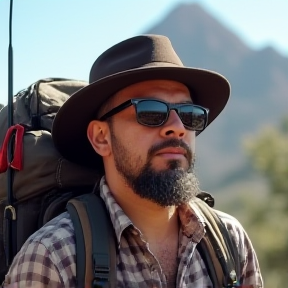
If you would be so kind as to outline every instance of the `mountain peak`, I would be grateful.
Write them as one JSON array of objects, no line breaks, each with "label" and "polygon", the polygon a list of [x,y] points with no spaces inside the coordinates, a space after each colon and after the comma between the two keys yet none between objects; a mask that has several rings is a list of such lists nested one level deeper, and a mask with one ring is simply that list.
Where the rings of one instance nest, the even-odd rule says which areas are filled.
[{"label": "mountain peak", "polygon": [[[180,4],[173,9],[163,20],[148,31],[147,33],[167,35],[171,40],[176,52],[180,54],[185,65],[190,66],[201,66],[204,68],[213,69],[209,63],[213,63],[209,57],[217,57],[225,52],[230,63],[237,65],[237,60],[240,57],[250,53],[251,51],[238,37],[207,12],[197,3],[191,4]],[[207,56],[206,62],[199,62],[199,58],[204,59],[203,55]],[[234,57],[238,54],[237,58]]]}]

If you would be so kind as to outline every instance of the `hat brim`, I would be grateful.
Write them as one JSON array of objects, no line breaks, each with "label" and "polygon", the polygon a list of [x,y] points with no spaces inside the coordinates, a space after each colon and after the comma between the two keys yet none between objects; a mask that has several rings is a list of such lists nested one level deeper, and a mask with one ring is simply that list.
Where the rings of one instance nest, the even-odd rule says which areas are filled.
[{"label": "hat brim", "polygon": [[142,81],[151,80],[170,80],[177,81],[186,85],[189,89],[193,98],[193,103],[197,104],[209,109],[208,125],[218,116],[225,106],[229,98],[230,90],[230,85],[226,78],[215,72],[207,70],[185,67],[181,67],[167,63],[154,63],[146,67],[137,68],[114,74],[99,80],[86,86],[75,93],[69,98],[59,110],[54,120],[52,128],[52,137],[55,145],[58,150],[65,158],[78,164],[94,168],[103,169],[102,159],[93,149],[87,137],[87,128],[90,121],[96,119],[97,111],[107,99],[120,90],[128,86]]}]

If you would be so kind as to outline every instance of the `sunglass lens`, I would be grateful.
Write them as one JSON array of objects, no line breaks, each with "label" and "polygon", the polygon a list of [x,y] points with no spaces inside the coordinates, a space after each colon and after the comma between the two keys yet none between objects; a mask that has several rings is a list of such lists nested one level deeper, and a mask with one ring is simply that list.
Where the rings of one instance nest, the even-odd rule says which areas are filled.
[{"label": "sunglass lens", "polygon": [[197,107],[190,105],[186,105],[181,107],[180,112],[180,117],[183,123],[187,128],[192,130],[195,131],[201,131],[203,130],[205,126],[206,116],[204,110],[199,107]]},{"label": "sunglass lens", "polygon": [[167,106],[163,103],[153,100],[145,100],[137,103],[137,105],[136,109],[138,122],[145,125],[152,126],[158,126],[162,124],[166,119],[167,115]]}]

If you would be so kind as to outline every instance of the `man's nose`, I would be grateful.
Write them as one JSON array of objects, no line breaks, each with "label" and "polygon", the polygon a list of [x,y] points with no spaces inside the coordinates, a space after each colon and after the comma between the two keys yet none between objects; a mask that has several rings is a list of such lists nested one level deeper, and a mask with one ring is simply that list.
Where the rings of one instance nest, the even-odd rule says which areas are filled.
[{"label": "man's nose", "polygon": [[175,110],[171,110],[169,114],[168,120],[164,124],[162,127],[161,131],[161,135],[164,137],[171,136],[178,138],[182,138],[186,135],[187,131],[187,130],[184,126],[179,116]]}]

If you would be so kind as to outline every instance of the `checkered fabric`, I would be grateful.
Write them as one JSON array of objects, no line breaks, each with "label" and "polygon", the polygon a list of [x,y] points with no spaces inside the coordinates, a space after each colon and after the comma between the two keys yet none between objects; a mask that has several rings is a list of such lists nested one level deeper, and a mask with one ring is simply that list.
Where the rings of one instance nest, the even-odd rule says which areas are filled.
[{"label": "checkered fabric", "polygon": [[[172,287],[183,288],[212,288],[212,284],[203,261],[196,247],[204,234],[204,227],[196,216],[189,204],[180,206],[178,210],[181,227],[179,232],[178,269],[176,283],[169,284],[156,258],[148,248],[148,244],[143,239],[141,231],[135,227],[116,202],[103,177],[100,186],[100,195],[104,200],[109,211],[118,241],[120,249],[117,258],[117,288],[139,287],[168,288]],[[4,288],[16,288],[33,287],[76,288],[75,237],[72,223],[69,214],[65,212],[49,222],[29,238],[16,256],[5,279]],[[245,255],[245,259],[241,264],[242,275],[240,281],[242,285],[252,285],[256,288],[263,287],[262,279],[256,255],[248,236],[239,222],[231,216],[224,213],[219,214],[233,236],[241,255]]]}]

